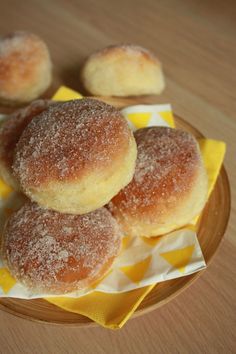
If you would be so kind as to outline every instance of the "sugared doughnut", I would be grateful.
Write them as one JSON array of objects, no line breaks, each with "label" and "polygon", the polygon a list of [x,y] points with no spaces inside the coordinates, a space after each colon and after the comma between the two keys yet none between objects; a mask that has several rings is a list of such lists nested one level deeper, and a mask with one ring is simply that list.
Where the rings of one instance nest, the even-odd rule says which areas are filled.
[{"label": "sugared doughnut", "polygon": [[164,88],[164,78],[160,61],[151,52],[144,48],[134,45],[113,45],[105,48],[92,54],[86,61],[82,70],[82,80],[86,89],[93,95],[110,96],[130,96],[154,94],[160,94]]},{"label": "sugared doughnut", "polygon": [[81,216],[77,215],[63,214],[41,208],[35,203],[29,202],[11,216],[4,229],[2,250],[3,258],[12,275],[34,293],[62,294],[89,287],[95,281],[102,277],[108,271],[119,252],[121,244],[121,234],[118,226],[115,220],[106,208],[101,208],[88,214]]},{"label": "sugared doughnut", "polygon": [[0,37],[0,101],[4,103],[21,103],[28,102],[40,96],[50,85],[52,76],[52,65],[48,49],[44,41],[37,36],[31,33],[20,31],[9,34],[4,37]]},{"label": "sugared doughnut", "polygon": [[19,139],[22,133],[25,128],[34,117],[39,114],[47,108],[53,102],[49,100],[36,100],[29,105],[25,108],[19,109],[8,117],[2,124],[0,128],[0,177],[9,185],[15,189],[20,190],[19,185],[16,179],[12,173],[12,166],[15,146]]},{"label": "sugared doughnut", "polygon": [[97,100],[85,98],[80,100],[73,100],[50,107],[38,116],[34,118],[24,131],[15,149],[15,157],[13,165],[14,172],[26,194],[33,200],[43,206],[60,212],[76,214],[83,214],[103,206],[126,185],[131,181],[134,171],[137,151],[134,137],[121,113],[113,107]]},{"label": "sugared doughnut", "polygon": [[135,134],[138,150],[138,157],[134,177],[131,183],[113,198],[109,205],[110,209],[126,233],[133,236],[156,236],[164,234],[189,223],[203,209],[207,196],[207,178],[197,141],[190,133],[176,129],[164,127],[150,127],[137,130]]}]

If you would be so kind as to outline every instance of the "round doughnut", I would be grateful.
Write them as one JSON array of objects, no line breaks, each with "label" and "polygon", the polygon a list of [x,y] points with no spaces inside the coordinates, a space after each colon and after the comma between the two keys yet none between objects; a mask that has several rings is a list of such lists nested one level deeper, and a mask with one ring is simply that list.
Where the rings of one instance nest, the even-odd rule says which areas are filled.
[{"label": "round doughnut", "polygon": [[109,204],[109,208],[127,234],[134,236],[144,236],[148,237],[161,235],[172,231],[191,222],[194,217],[198,215],[203,208],[207,198],[207,176],[200,153],[197,141],[190,133],[176,129],[164,127],[151,127],[138,130],[134,133],[138,150],[138,157],[134,177],[131,183],[116,195]]},{"label": "round doughnut", "polygon": [[39,114],[52,104],[52,101],[48,100],[35,100],[30,105],[25,108],[19,109],[8,117],[2,124],[0,128],[0,176],[6,184],[10,185],[13,189],[19,190],[20,188],[18,183],[16,179],[13,175],[12,167],[14,152],[15,147],[22,133],[25,128],[34,117]]},{"label": "round doughnut", "polygon": [[105,48],[92,54],[86,61],[82,70],[82,80],[87,91],[93,95],[110,96],[130,96],[154,94],[160,94],[164,88],[164,78],[160,61],[151,52],[144,48],[134,45],[113,45]]},{"label": "round doughnut", "polygon": [[39,97],[49,86],[51,84],[52,74],[52,65],[48,49],[44,41],[34,34],[22,31],[16,31],[4,37],[0,37],[0,102],[11,104],[28,102]]},{"label": "round doughnut", "polygon": [[38,116],[34,118],[24,131],[16,147],[13,168],[15,175],[20,182],[22,188],[29,197],[43,206],[60,212],[76,214],[83,214],[103,206],[126,185],[131,181],[134,172],[137,152],[135,140],[126,120],[122,117],[121,113],[113,107],[97,100],[87,98],[65,102],[50,107]]},{"label": "round doughnut", "polygon": [[4,261],[12,275],[34,293],[62,294],[78,290],[87,288],[100,278],[108,271],[119,252],[121,245],[121,232],[115,220],[106,208],[101,208],[95,211],[82,216],[67,214],[63,214],[41,208],[35,203],[28,202],[19,210],[10,217],[4,229],[2,251]]}]

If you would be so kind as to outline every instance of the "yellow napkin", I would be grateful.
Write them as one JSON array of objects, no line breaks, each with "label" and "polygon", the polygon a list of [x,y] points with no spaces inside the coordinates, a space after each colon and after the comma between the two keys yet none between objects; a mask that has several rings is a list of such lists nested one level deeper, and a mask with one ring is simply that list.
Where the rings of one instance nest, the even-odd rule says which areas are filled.
[{"label": "yellow napkin", "polygon": [[[87,316],[88,317],[101,325],[108,328],[121,328],[134,312],[144,298],[152,289],[156,285],[151,285],[130,291],[120,293],[112,294],[96,291],[79,298],[61,297],[54,297],[46,298],[46,300],[66,310]],[[158,124],[168,125],[174,127],[174,119],[169,105],[156,105],[146,106],[140,105],[126,108],[122,110],[128,121],[132,129]],[[225,143],[218,141],[202,139],[199,142],[200,147],[207,171],[209,180],[209,195],[212,190],[220,170],[223,160],[225,152]],[[24,291],[6,269],[0,264],[0,290],[8,296],[11,296],[12,289],[24,295]],[[172,262],[175,267],[181,272],[189,260],[189,255],[192,251],[190,246],[180,250],[176,250],[178,256],[170,260],[167,254],[163,254],[167,261]],[[9,200],[14,198],[12,191],[7,185],[0,180],[0,202],[4,212],[11,212]],[[65,87],[61,87],[57,92],[53,98],[54,100],[63,101],[71,99],[77,99],[82,97],[80,94]],[[185,263],[179,263],[178,257],[181,257]],[[129,271],[129,267],[124,267],[125,271]],[[3,205],[6,199],[8,205]],[[27,298],[27,293],[24,297]]]}]

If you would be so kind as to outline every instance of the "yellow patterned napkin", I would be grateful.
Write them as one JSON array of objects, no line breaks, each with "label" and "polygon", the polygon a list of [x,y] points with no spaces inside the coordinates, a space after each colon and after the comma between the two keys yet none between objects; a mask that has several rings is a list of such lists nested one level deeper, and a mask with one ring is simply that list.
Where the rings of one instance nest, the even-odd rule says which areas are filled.
[{"label": "yellow patterned napkin", "polygon": [[[184,228],[163,236],[151,239],[141,238],[131,238],[127,236],[123,238],[123,250],[110,271],[103,280],[99,282],[85,292],[77,292],[61,297],[47,297],[46,300],[66,310],[87,316],[98,323],[109,328],[121,328],[130,317],[146,295],[150,292],[157,282],[175,278],[201,270],[205,267],[204,259],[193,228]],[[124,108],[122,112],[133,130],[146,126],[163,125],[174,127],[174,121],[170,105],[141,105]],[[205,139],[201,139],[199,143],[209,178],[209,195],[212,190],[220,170],[225,152],[225,146],[223,142]],[[0,258],[0,296],[27,298],[44,297],[48,294],[32,294],[15,280],[3,266]],[[22,201],[17,193],[12,192],[7,185],[0,181],[0,225],[3,225],[6,218],[13,210],[18,208]],[[54,96],[54,100],[65,100],[81,98],[80,94],[65,87],[61,87]]]}]

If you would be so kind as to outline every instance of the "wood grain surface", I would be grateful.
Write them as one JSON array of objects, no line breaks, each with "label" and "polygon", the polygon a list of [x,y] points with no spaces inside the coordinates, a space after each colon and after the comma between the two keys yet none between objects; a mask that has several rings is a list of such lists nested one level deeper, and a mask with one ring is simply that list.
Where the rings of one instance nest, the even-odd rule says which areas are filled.
[{"label": "wood grain surface", "polygon": [[54,64],[54,83],[51,92],[59,85],[63,83],[84,93],[79,78],[79,72],[81,64],[87,55],[94,50],[113,43],[128,42],[137,43],[153,50],[159,57],[163,63],[167,84],[166,90],[161,96],[144,98],[141,102],[171,103],[175,112],[201,131],[206,137],[224,140],[227,144],[227,153],[225,164],[231,182],[232,204],[231,217],[225,239],[212,263],[197,282],[168,304],[144,316],[129,321],[121,331],[114,331],[97,328],[84,329],[40,324],[17,318],[4,312],[0,311],[0,353],[158,353],[234,353],[236,349],[235,327],[236,323],[236,259],[235,255],[236,251],[236,206],[235,202],[236,166],[235,155],[236,109],[236,4],[234,0],[219,1],[175,0],[121,0],[117,1],[101,0],[74,1],[70,0],[47,1],[43,0],[8,1],[0,0],[0,35],[16,29],[25,29],[35,32],[45,39],[51,51]]}]

